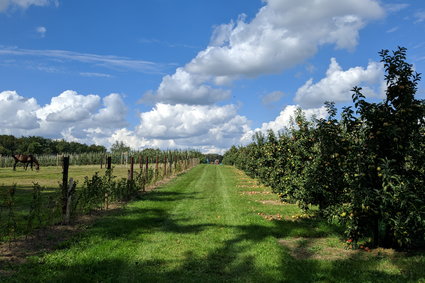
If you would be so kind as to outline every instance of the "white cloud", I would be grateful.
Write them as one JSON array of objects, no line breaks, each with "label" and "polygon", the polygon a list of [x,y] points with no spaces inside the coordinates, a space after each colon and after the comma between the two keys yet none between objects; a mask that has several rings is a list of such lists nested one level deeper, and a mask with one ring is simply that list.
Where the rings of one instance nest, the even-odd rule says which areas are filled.
[{"label": "white cloud", "polygon": [[397,4],[384,4],[385,10],[391,13],[393,13],[398,12],[410,6],[410,4],[404,3],[399,3]]},{"label": "white cloud", "polygon": [[17,7],[22,9],[26,9],[30,7],[31,6],[48,6],[52,4],[58,6],[58,1],[56,0],[0,0],[0,12],[4,12],[5,11],[9,8]]},{"label": "white cloud", "polygon": [[[134,134],[147,146],[154,146],[180,148],[195,148],[204,151],[211,151],[214,149],[219,149],[223,151],[239,141],[240,137],[249,130],[249,121],[244,117],[237,114],[237,109],[234,105],[219,106],[189,105],[179,104],[174,105],[158,103],[151,111],[140,114],[141,121]],[[133,139],[129,138],[130,142]]]},{"label": "white cloud", "polygon": [[159,73],[163,67],[162,65],[147,61],[131,59],[131,58],[109,55],[101,55],[86,53],[82,53],[63,50],[36,50],[32,49],[10,48],[0,46],[0,55],[24,56],[43,57],[54,59],[69,60],[83,63],[92,64],[98,67],[99,66],[105,67],[111,69],[126,70],[130,70],[147,73]]},{"label": "white cloud", "polygon": [[84,77],[89,77],[106,78],[112,78],[113,76],[109,74],[102,73],[90,72],[81,72],[80,75]]},{"label": "white cloud", "polygon": [[304,85],[297,90],[294,100],[302,106],[305,107],[316,107],[321,105],[326,101],[342,102],[351,101],[352,89],[355,86],[361,86],[365,95],[371,97],[380,97],[383,93],[383,85],[384,73],[382,63],[370,62],[366,68],[360,67],[355,67],[344,71],[333,57],[326,73],[326,77],[314,84],[312,79],[308,80]]},{"label": "white cloud", "polygon": [[398,26],[394,26],[396,27],[391,28],[386,31],[386,33],[392,33],[397,31],[398,29],[399,31],[399,27]]},{"label": "white cloud", "polygon": [[44,26],[40,26],[36,28],[36,32],[38,33],[41,38],[44,38],[47,31],[47,30]]},{"label": "white cloud", "polygon": [[213,34],[212,45],[197,55],[186,67],[189,72],[217,76],[256,76],[260,74],[278,72],[294,65],[313,55],[319,45],[327,43],[336,44],[338,48],[353,48],[357,43],[358,31],[365,25],[365,21],[383,16],[383,11],[377,2],[366,0],[356,1],[352,0],[343,2],[331,0],[313,1],[295,1],[269,0],[250,23],[245,22],[244,16],[240,18],[236,24],[230,24],[219,26]]},{"label": "white cloud", "polygon": [[113,125],[113,127],[117,127],[114,125],[122,125],[124,121],[125,116],[127,113],[127,108],[122,99],[120,94],[113,93],[104,98],[103,101],[105,107],[99,110],[98,114],[93,115],[93,120],[104,125],[104,124]]},{"label": "white cloud", "polygon": [[31,129],[39,127],[39,120],[36,115],[36,110],[40,108],[35,99],[33,98],[28,99],[18,95],[16,91],[4,91],[0,93],[0,131],[4,134],[12,134],[16,132],[20,132],[24,130]]},{"label": "white cloud", "polygon": [[[246,144],[250,143],[255,132],[261,132],[266,134],[269,129],[277,133],[286,129],[289,129],[292,125],[293,119],[298,108],[302,108],[298,105],[288,105],[281,111],[278,117],[274,120],[269,122],[263,123],[261,127],[254,130],[247,131],[242,137],[240,141],[242,144]],[[311,120],[314,117],[318,119],[327,117],[328,115],[326,108],[323,106],[319,108],[315,108],[303,109],[302,110],[307,120]]]},{"label": "white cloud", "polygon": [[184,149],[191,148],[200,150],[204,152],[223,152],[232,145],[238,143],[241,136],[250,130],[248,120],[244,117],[237,114],[237,109],[234,105],[218,106],[203,106],[157,104],[152,110],[141,114],[139,126],[133,130],[129,129],[126,120],[127,109],[120,94],[113,93],[103,98],[95,94],[83,95],[71,90],[67,90],[52,98],[48,104],[40,106],[34,98],[26,98],[13,91],[6,91],[0,92],[0,134],[11,134],[17,136],[41,135],[45,137],[62,139],[90,144],[95,143],[108,147],[116,141],[123,141],[135,149],[150,147],[166,149],[171,148]]},{"label": "white cloud", "polygon": [[38,117],[48,122],[73,122],[80,121],[86,119],[90,116],[92,112],[100,106],[100,97],[96,95],[88,95],[86,96],[78,94],[74,91],[68,90],[58,96],[51,99],[51,103],[38,110],[37,113]]},{"label": "white cloud", "polygon": [[74,91],[68,90],[51,99],[50,103],[42,107],[37,102],[35,98],[26,98],[18,94],[14,91],[6,91],[0,92],[0,134],[11,134],[16,136],[25,135],[39,135],[52,138],[63,138],[70,141],[75,141],[87,143],[91,143],[99,141],[104,141],[112,135],[116,130],[128,126],[125,118],[127,110],[121,97],[119,94],[111,94],[103,98],[97,95],[81,95]]},{"label": "white cloud", "polygon": [[174,105],[158,103],[150,112],[141,113],[141,122],[138,128],[138,132],[142,135],[149,138],[169,139],[180,138],[189,138],[207,133],[214,130],[218,126],[223,127],[231,121],[237,116],[237,111],[236,107],[232,105],[221,106],[200,106],[179,104]]},{"label": "white cloud", "polygon": [[274,91],[272,92],[267,94],[263,96],[261,101],[262,101],[263,104],[268,105],[272,104],[279,101],[284,95],[285,94],[281,91]]},{"label": "white cloud", "polygon": [[224,100],[230,96],[230,92],[227,90],[214,88],[206,84],[203,84],[204,78],[200,76],[191,74],[182,68],[178,68],[174,74],[165,76],[162,81],[156,93],[150,92],[146,93],[141,102],[160,102],[173,104],[177,104],[181,103],[186,104],[196,104],[200,105],[207,104],[212,104],[218,101]]},{"label": "white cloud", "polygon": [[[37,115],[41,121],[39,129],[35,129],[34,133],[52,137],[58,136],[58,132],[63,137],[67,136],[83,142],[87,142],[96,137],[104,138],[111,135],[117,129],[127,126],[125,118],[126,112],[126,107],[119,94],[110,94],[102,99],[97,95],[81,95],[73,91],[68,90],[62,93],[58,96],[52,98],[50,103],[37,110]],[[93,129],[101,129],[100,133]]]},{"label": "white cloud", "polygon": [[[148,97],[158,96],[156,101],[171,103],[181,103],[206,104],[228,96],[219,96],[209,84],[221,85],[241,77],[253,77],[263,74],[280,72],[297,64],[314,55],[320,45],[333,44],[338,48],[353,49],[357,44],[359,30],[369,21],[382,17],[385,13],[378,1],[370,0],[319,0],[315,1],[307,0],[300,1],[286,0],[265,0],[266,5],[262,7],[251,22],[247,22],[243,15],[235,22],[218,26],[212,34],[210,45],[185,66],[178,69],[174,75],[164,77],[162,82],[157,91],[148,93]],[[176,91],[175,86],[181,83],[192,86],[186,91]],[[202,103],[199,102],[202,97]]]}]

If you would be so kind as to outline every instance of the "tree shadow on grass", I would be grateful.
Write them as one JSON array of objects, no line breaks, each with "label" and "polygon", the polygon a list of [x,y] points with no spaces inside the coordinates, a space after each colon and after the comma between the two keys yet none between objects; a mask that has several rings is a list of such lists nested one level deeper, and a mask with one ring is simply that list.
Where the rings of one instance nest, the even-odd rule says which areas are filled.
[{"label": "tree shadow on grass", "polygon": [[[97,258],[91,258],[77,264],[69,264],[49,262],[32,262],[40,266],[35,269],[28,268],[28,272],[23,272],[14,278],[19,280],[28,278],[22,277],[30,274],[41,281],[74,282],[102,282],[106,281],[119,282],[262,282],[387,282],[417,282],[424,277],[423,266],[423,260],[413,261],[407,266],[415,272],[405,273],[388,272],[380,259],[362,256],[361,252],[355,252],[343,259],[324,261],[312,259],[307,256],[303,259],[298,259],[292,256],[290,250],[284,246],[280,247],[280,261],[277,266],[270,265],[269,269],[263,266],[259,266],[256,253],[265,251],[252,251],[251,246],[263,241],[267,238],[274,235],[280,231],[281,235],[291,234],[280,229],[283,227],[287,228],[291,226],[277,223],[286,221],[276,221],[272,226],[255,225],[223,226],[227,228],[236,230],[235,235],[229,239],[222,242],[220,246],[204,255],[195,254],[192,250],[187,250],[177,267],[171,268],[172,260],[155,259],[143,260],[127,259],[123,257]],[[223,228],[218,225],[207,224],[199,230],[209,227]],[[394,260],[386,264],[399,265],[400,261]],[[190,233],[195,233],[197,229],[193,229]]]},{"label": "tree shadow on grass", "polygon": [[162,191],[158,189],[145,194],[143,194],[139,197],[140,199],[141,200],[165,202],[177,202],[186,199],[198,200],[204,198],[197,197],[195,196],[199,193],[184,193],[178,192]]},{"label": "tree shadow on grass", "polygon": [[[91,228],[90,235],[104,239],[140,240],[142,234],[160,231],[175,234],[196,234],[209,229],[223,229],[228,232],[232,232],[230,237],[205,254],[200,254],[188,248],[177,264],[171,259],[150,258],[146,260],[138,260],[111,254],[108,258],[91,257],[76,263],[70,264],[66,260],[43,262],[44,258],[35,258],[33,262],[26,264],[16,276],[7,278],[8,281],[19,281],[28,280],[30,275],[33,281],[66,282],[153,282],[157,281],[164,282],[363,282],[416,282],[425,277],[423,256],[413,257],[383,259],[378,257],[365,256],[364,252],[357,251],[340,258],[332,260],[318,260],[308,253],[299,258],[293,255],[301,250],[301,244],[292,248],[277,244],[278,239],[289,237],[303,237],[304,245],[308,245],[310,241],[336,234],[338,229],[315,219],[305,219],[296,221],[276,220],[262,224],[232,225],[224,225],[211,223],[185,224],[190,219],[176,218],[165,209],[155,208],[132,208],[101,220]],[[264,257],[267,251],[253,249],[252,247],[271,240],[275,239],[280,259],[277,263],[259,262],[259,257]],[[391,265],[402,270],[402,272],[387,270]],[[174,243],[169,243],[171,249]]]},{"label": "tree shadow on grass", "polygon": [[[144,234],[150,234],[154,232],[160,231],[179,234],[196,233],[200,232],[205,228],[211,226],[210,224],[185,224],[192,219],[179,218],[170,214],[169,209],[165,208],[161,208],[156,204],[143,207],[146,202],[142,202],[142,207],[128,207],[114,214],[99,220],[91,229],[91,234],[110,239],[122,237],[128,238],[135,237],[139,237]],[[189,199],[192,200],[198,199],[195,193],[184,193],[161,191],[155,191],[142,196],[140,200],[149,201],[160,202],[166,206],[170,202],[180,201]]]},{"label": "tree shadow on grass", "polygon": [[213,226],[210,224],[184,224],[191,220],[189,219],[172,217],[167,210],[156,208],[133,208],[130,213],[128,212],[121,216],[112,216],[106,217],[97,222],[90,230],[90,235],[95,236],[99,236],[106,239],[127,238],[125,239],[138,238],[144,234],[151,234],[160,231],[170,233],[182,234],[195,233],[199,233],[207,227]]}]

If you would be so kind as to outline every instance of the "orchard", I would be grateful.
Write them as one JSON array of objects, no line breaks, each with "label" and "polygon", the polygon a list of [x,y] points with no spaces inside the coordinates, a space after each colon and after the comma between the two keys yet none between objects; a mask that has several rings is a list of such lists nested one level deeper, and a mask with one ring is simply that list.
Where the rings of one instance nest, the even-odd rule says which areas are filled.
[{"label": "orchard", "polygon": [[415,98],[420,75],[413,70],[413,66],[406,62],[406,49],[400,46],[395,52],[384,50],[379,53],[386,72],[385,78],[387,86],[385,99],[378,103],[368,102],[359,87],[353,87],[353,106],[343,108],[341,118],[337,120],[337,110],[333,102],[326,103],[328,118],[308,121],[301,110],[297,111],[291,128],[277,134],[270,131],[267,135],[257,133],[253,138],[253,143],[243,147],[233,147],[225,153],[223,163],[234,165],[272,188],[280,197],[282,201],[296,203],[305,210],[318,206],[318,215],[343,226],[348,239],[355,245],[359,240],[368,241],[372,246],[389,247],[405,249],[425,246],[425,102]]}]

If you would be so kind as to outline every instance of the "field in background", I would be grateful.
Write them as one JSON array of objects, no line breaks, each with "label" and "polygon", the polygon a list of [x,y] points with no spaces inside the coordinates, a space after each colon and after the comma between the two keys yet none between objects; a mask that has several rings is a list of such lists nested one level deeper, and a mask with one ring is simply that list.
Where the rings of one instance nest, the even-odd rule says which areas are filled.
[{"label": "field in background", "polygon": [[[11,167],[4,168],[0,168],[0,185],[12,185],[16,183],[19,189],[28,189],[32,188],[33,182],[37,182],[40,185],[49,189],[57,189],[62,181],[62,166],[46,166],[48,167],[43,167],[38,171],[29,169],[26,171],[21,167],[17,167],[15,172]],[[71,165],[69,168],[69,177],[81,183],[83,182],[85,176],[91,177],[93,175],[98,172],[102,174],[106,170],[104,165],[102,170],[99,165]],[[128,174],[129,166],[121,165],[113,165],[114,169],[113,168],[114,176],[126,178]]]}]

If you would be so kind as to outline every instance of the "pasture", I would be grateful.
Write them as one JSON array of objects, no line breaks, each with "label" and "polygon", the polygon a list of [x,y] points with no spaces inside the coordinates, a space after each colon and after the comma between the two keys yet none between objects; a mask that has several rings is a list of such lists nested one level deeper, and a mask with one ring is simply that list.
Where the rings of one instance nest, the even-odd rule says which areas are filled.
[{"label": "pasture", "polygon": [[349,249],[339,226],[325,222],[311,214],[304,214],[296,205],[281,203],[269,188],[260,185],[240,171],[232,167],[211,165],[200,165],[173,180],[169,184],[143,195],[140,199],[100,219],[76,237],[57,246],[55,250],[29,257],[24,264],[9,265],[0,279],[4,282],[26,281],[41,282],[252,282],[425,282],[425,257],[423,253],[403,253],[392,250],[378,249],[369,252]]},{"label": "pasture", "polygon": [[[21,164],[14,170],[10,167],[4,168],[0,168],[0,203],[3,213],[0,208],[0,221],[7,221],[5,219],[7,214],[6,209],[7,192],[9,188],[16,184],[16,190],[13,202],[13,207],[14,221],[16,221],[16,236],[23,234],[26,226],[26,222],[30,211],[30,207],[33,200],[33,187],[35,182],[42,187],[41,195],[45,200],[50,196],[56,195],[60,193],[60,186],[62,182],[62,166],[51,166],[43,167],[38,171],[29,169],[25,171]],[[85,176],[90,178],[97,172],[102,176],[106,170],[105,168],[101,169],[99,165],[86,165],[82,166],[69,166],[69,178],[73,178],[77,183],[77,190],[82,186]],[[119,178],[126,178],[128,174],[128,166],[123,165],[113,166],[113,175]],[[37,226],[44,226],[46,223],[46,216]],[[4,236],[0,231],[0,236]]]},{"label": "pasture", "polygon": [[[32,170],[29,168],[25,171],[20,163],[14,172],[11,167],[4,168],[0,168],[0,185],[10,186],[16,183],[18,189],[24,191],[30,189],[35,181],[36,182],[49,190],[57,189],[62,180],[62,166],[53,166],[41,167],[40,171]],[[105,166],[102,170],[99,165],[75,165],[69,167],[69,176],[81,184],[86,176],[90,177],[97,172],[105,172]],[[127,177],[127,171],[130,167],[123,165],[114,166],[114,174],[118,177]]]}]

